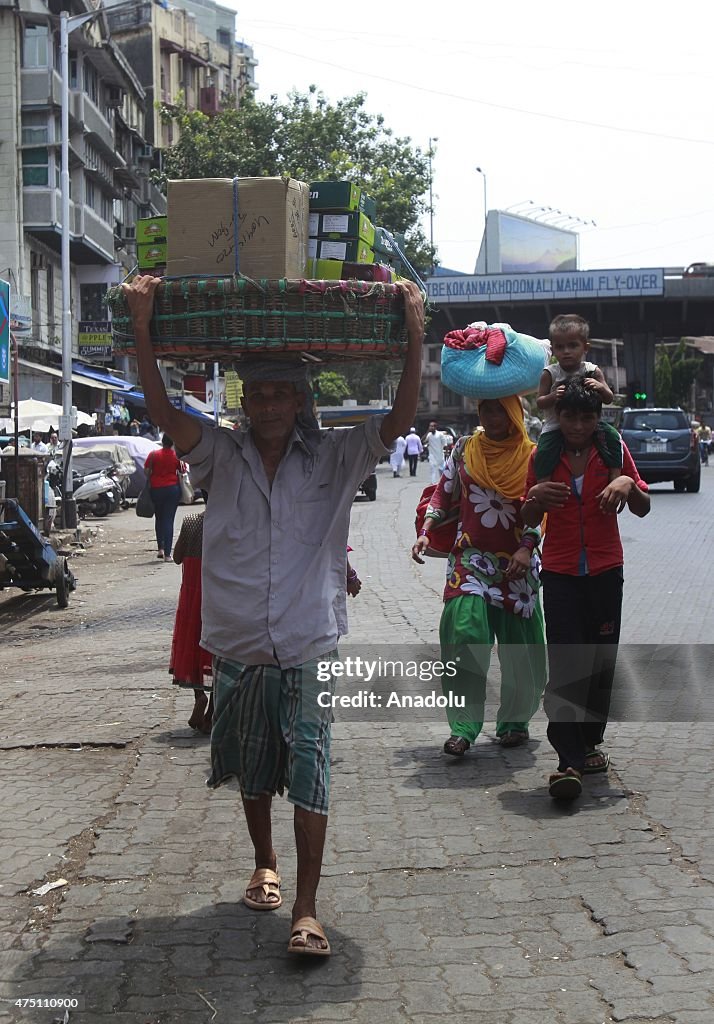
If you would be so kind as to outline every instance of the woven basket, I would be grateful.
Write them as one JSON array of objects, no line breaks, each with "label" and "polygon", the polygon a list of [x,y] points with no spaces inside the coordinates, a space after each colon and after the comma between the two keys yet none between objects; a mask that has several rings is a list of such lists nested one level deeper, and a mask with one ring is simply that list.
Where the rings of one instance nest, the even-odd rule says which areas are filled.
[{"label": "woven basket", "polygon": [[[403,295],[398,285],[358,281],[252,280],[242,277],[180,278],[163,280],[156,290],[151,335],[156,356],[191,358],[199,361],[228,360],[252,351],[264,353],[304,352],[336,355],[341,358],[395,358],[404,354],[406,343]],[[119,286],[108,291],[115,350],[134,354],[133,327],[124,292]]]}]

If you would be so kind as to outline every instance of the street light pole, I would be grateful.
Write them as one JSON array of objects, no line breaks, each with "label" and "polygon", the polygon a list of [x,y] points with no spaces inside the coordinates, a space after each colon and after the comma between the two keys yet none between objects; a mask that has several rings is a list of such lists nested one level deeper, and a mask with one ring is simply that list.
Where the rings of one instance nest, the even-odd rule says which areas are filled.
[{"label": "street light pole", "polygon": [[430,223],[430,239],[431,261],[431,273],[433,277],[435,267],[434,262],[434,218],[433,195],[433,182],[432,163],[433,151],[432,144],[438,141],[438,137],[429,137],[428,159],[429,181],[429,201]]},{"label": "street light pole", "polygon": [[77,525],[76,506],[72,499],[73,483],[71,462],[72,442],[71,419],[72,397],[72,365],[70,258],[70,226],[69,221],[70,199],[69,160],[69,41],[70,23],[79,19],[70,17],[68,12],[62,10],[60,17],[61,130],[61,270],[62,304],[61,334],[62,344],[62,402],[63,422],[60,437],[64,443],[62,517],[64,529],[73,528]]},{"label": "street light pole", "polygon": [[487,181],[485,172],[483,171],[481,167],[476,167],[476,171],[483,177],[483,193],[484,215],[484,273],[488,274],[488,246],[487,223],[488,216],[487,193]]}]

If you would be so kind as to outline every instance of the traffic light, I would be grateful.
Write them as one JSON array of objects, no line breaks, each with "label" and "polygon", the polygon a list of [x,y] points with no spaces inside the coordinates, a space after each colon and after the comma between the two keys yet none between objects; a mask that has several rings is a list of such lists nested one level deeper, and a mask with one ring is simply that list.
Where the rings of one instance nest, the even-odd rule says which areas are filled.
[{"label": "traffic light", "polygon": [[639,382],[634,382],[628,385],[628,401],[631,407],[642,407],[646,404],[647,398],[647,393]]}]

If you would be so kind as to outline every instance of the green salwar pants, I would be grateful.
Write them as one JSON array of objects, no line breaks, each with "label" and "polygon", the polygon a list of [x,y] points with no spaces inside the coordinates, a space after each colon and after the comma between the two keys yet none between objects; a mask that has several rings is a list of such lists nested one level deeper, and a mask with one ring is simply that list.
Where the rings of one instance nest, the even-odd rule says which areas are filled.
[{"label": "green salwar pants", "polygon": [[542,611],[538,602],[531,618],[525,618],[488,603],[479,595],[461,595],[445,602],[440,623],[440,640],[443,661],[456,661],[456,675],[442,677],[442,690],[446,697],[450,692],[465,699],[465,708],[448,707],[447,712],[451,733],[473,743],[483,727],[486,685],[492,647],[496,639],[501,672],[500,706],[497,713],[497,736],[512,731],[527,731],[528,723],[538,707],[546,682],[546,656]]}]

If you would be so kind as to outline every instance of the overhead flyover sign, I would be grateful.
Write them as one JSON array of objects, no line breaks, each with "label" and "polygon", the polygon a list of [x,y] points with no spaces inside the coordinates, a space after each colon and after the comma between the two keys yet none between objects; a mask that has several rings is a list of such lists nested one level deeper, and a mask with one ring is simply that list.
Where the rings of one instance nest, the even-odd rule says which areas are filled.
[{"label": "overhead flyover sign", "polygon": [[436,277],[427,280],[426,287],[429,300],[437,305],[451,303],[541,301],[569,299],[601,299],[627,297],[660,296],[664,294],[664,269],[607,270]]},{"label": "overhead flyover sign", "polygon": [[0,280],[0,384],[9,384],[10,346],[10,287],[8,282]]}]

